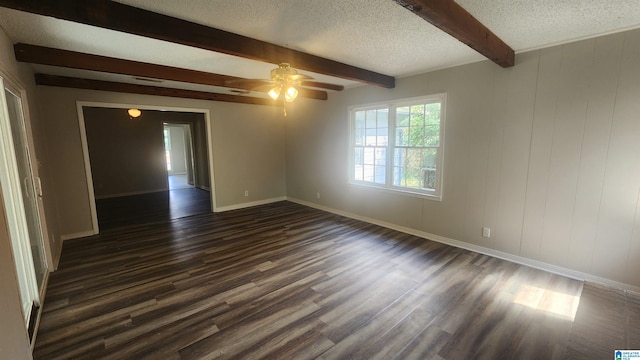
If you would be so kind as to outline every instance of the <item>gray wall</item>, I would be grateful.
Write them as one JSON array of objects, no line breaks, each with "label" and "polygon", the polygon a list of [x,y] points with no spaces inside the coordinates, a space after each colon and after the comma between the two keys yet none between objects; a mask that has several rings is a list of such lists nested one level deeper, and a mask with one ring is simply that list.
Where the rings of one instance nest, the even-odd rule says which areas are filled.
[{"label": "gray wall", "polygon": [[[276,107],[228,103],[84,90],[39,86],[37,101],[38,107],[48,114],[46,123],[46,141],[49,152],[51,175],[55,184],[55,190],[60,206],[57,207],[60,231],[68,237],[85,235],[91,232],[90,204],[83,158],[78,117],[76,106],[77,101],[119,104],[134,104],[140,107],[148,106],[187,109],[202,109],[210,112],[211,130],[209,134],[212,146],[213,158],[209,160],[215,171],[215,207],[220,208],[285,196],[284,128],[281,109]],[[244,197],[244,190],[249,190],[250,197]]]},{"label": "gray wall", "polygon": [[[301,108],[291,112],[286,125],[287,196],[408,228],[593,275],[622,283],[640,286],[640,140],[640,29],[516,55],[516,67],[503,69],[488,61],[471,64],[401,79],[393,91],[365,86],[330,95],[329,102],[300,102]],[[348,185],[348,106],[436,93],[447,92],[447,112],[445,136],[444,187],[442,202]],[[492,237],[488,239],[481,236],[482,226],[492,227]]]},{"label": "gray wall", "polygon": [[166,165],[164,151],[162,120],[156,118],[153,111],[144,111],[143,116],[132,120],[128,115],[126,109],[116,109],[93,107],[83,107],[88,150],[90,158],[95,198],[100,198],[130,195],[164,190],[168,189]]},{"label": "gray wall", "polygon": [[[3,358],[20,360],[21,359],[32,359],[26,327],[23,321],[19,290],[14,260],[12,255],[10,239],[6,221],[6,212],[1,199],[3,195],[0,191],[0,310],[0,353]],[[0,28],[0,71],[6,76],[19,83],[26,91],[26,99],[28,106],[30,126],[36,144],[35,155],[39,161],[35,169],[42,179],[46,217],[48,227],[45,231],[49,234],[54,234],[46,245],[55,255],[59,252],[61,243],[55,234],[58,233],[55,212],[55,197],[52,191],[52,183],[48,173],[48,162],[45,156],[47,150],[43,141],[43,131],[39,121],[43,118],[39,116],[35,106],[33,73],[29,67],[17,64],[14,58],[12,43]]]}]

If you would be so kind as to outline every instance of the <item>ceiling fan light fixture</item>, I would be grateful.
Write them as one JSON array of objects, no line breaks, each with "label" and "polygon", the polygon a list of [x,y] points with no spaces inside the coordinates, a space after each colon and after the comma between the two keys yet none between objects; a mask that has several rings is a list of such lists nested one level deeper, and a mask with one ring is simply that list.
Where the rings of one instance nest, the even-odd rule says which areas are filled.
[{"label": "ceiling fan light fixture", "polygon": [[132,109],[128,109],[128,113],[131,118],[137,118],[141,116],[141,110],[134,108],[130,108]]},{"label": "ceiling fan light fixture", "polygon": [[276,86],[269,90],[268,94],[274,101],[277,100],[280,95],[282,87],[280,86]]},{"label": "ceiling fan light fixture", "polygon": [[285,92],[285,100],[288,102],[293,102],[297,97],[299,92],[298,91],[294,86],[289,86]]}]

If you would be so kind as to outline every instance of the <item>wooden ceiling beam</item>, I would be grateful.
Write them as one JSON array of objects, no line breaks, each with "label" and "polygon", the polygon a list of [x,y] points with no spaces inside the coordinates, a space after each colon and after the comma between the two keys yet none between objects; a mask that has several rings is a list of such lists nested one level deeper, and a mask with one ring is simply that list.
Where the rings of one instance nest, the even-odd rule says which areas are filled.
[{"label": "wooden ceiling beam", "polygon": [[415,14],[464,43],[504,68],[514,66],[515,58],[514,50],[512,49],[498,37],[463,8],[452,0],[394,0],[400,5],[411,11]]},{"label": "wooden ceiling beam", "polygon": [[278,104],[270,99],[214,93],[162,87],[141,85],[106,81],[85,79],[37,73],[35,76],[36,84],[50,86],[83,89],[138,94],[172,97],[237,103],[259,105],[269,105],[273,106]]},{"label": "wooden ceiling beam", "polygon": [[389,76],[281,46],[173,17],[153,12],[108,0],[58,0],[54,1],[40,0],[0,0],[0,6],[37,14],[133,34],[232,55],[275,64],[288,62],[295,68],[327,75],[366,83],[387,88],[394,88],[396,79]]},{"label": "wooden ceiling beam", "polygon": [[[168,80],[214,86],[251,90],[250,84],[232,81],[243,80],[243,78],[174,67],[160,65],[121,59],[58,49],[19,43],[14,46],[15,57],[18,61],[36,64],[55,66],[111,73],[156,79]],[[325,100],[329,97],[325,91],[301,88],[299,96],[319,100]],[[228,85],[230,81],[233,85]]]}]

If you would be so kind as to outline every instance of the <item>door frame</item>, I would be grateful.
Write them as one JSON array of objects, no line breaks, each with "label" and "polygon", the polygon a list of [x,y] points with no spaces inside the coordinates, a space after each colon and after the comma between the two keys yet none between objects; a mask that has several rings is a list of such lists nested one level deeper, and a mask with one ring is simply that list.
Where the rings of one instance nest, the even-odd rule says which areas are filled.
[{"label": "door frame", "polygon": [[[10,236],[15,268],[20,288],[23,317],[26,322],[25,326],[39,320],[39,312],[34,314],[31,309],[34,302],[40,308],[46,289],[49,273],[54,270],[53,257],[49,240],[42,196],[36,196],[36,207],[39,224],[40,237],[43,255],[44,276],[40,289],[38,286],[28,227],[24,210],[25,205],[22,196],[20,176],[17,171],[17,162],[15,156],[15,144],[13,143],[11,126],[6,101],[5,88],[19,99],[27,146],[31,176],[33,181],[40,181],[31,125],[27,95],[22,84],[0,68],[0,109],[1,115],[0,123],[1,133],[0,146],[7,169],[6,173],[1,175],[6,177],[6,188],[3,192],[4,201],[0,205],[6,209]],[[27,303],[22,299],[25,295],[29,297]],[[42,191],[41,184],[37,189]],[[36,320],[30,317],[37,316]]]},{"label": "door frame", "polygon": [[81,139],[82,148],[88,193],[89,197],[92,226],[92,235],[99,234],[99,227],[97,215],[96,204],[87,139],[83,107],[94,107],[124,109],[136,108],[142,110],[151,110],[175,112],[181,112],[200,113],[204,115],[206,130],[206,138],[209,167],[210,184],[211,188],[210,193],[211,211],[216,212],[216,203],[213,150],[210,113],[209,109],[187,108],[166,106],[144,105],[83,101],[76,101]]},{"label": "door frame", "polygon": [[[5,80],[5,86],[16,93],[20,96],[27,141],[28,144],[32,175],[39,184],[40,191],[43,191],[41,181],[39,170],[39,166],[40,162],[36,156],[35,145],[32,129],[29,101],[26,91],[21,82],[17,81],[0,70],[0,76],[9,81],[8,86]],[[43,196],[37,196],[37,204],[43,243],[44,254],[46,261],[46,266],[49,272],[51,272],[58,268],[54,261],[53,250],[51,246],[51,239],[56,236],[48,234],[48,224],[45,209]],[[44,295],[48,275],[44,281],[43,289],[40,290],[42,298]],[[49,195],[44,194],[45,197]]]}]

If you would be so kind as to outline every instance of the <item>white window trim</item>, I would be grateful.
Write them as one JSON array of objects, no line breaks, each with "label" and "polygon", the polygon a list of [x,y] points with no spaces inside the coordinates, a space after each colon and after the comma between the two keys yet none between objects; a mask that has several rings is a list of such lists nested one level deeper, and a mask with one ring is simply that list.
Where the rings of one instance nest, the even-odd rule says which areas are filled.
[{"label": "white window trim", "polygon": [[[348,153],[349,159],[348,183],[355,186],[366,187],[382,190],[386,192],[401,194],[438,201],[442,201],[443,194],[444,158],[445,138],[446,116],[446,93],[439,93],[430,95],[368,104],[356,105],[348,107],[349,145]],[[396,124],[396,109],[400,107],[411,105],[431,103],[434,102],[441,102],[441,114],[439,148],[438,155],[436,162],[436,187],[435,191],[421,190],[398,186],[393,185],[393,155],[395,147],[396,138],[395,134]],[[386,184],[381,184],[365,181],[355,180],[354,144],[355,126],[354,115],[356,111],[381,109],[384,108],[389,108],[389,136],[387,148]]]}]

